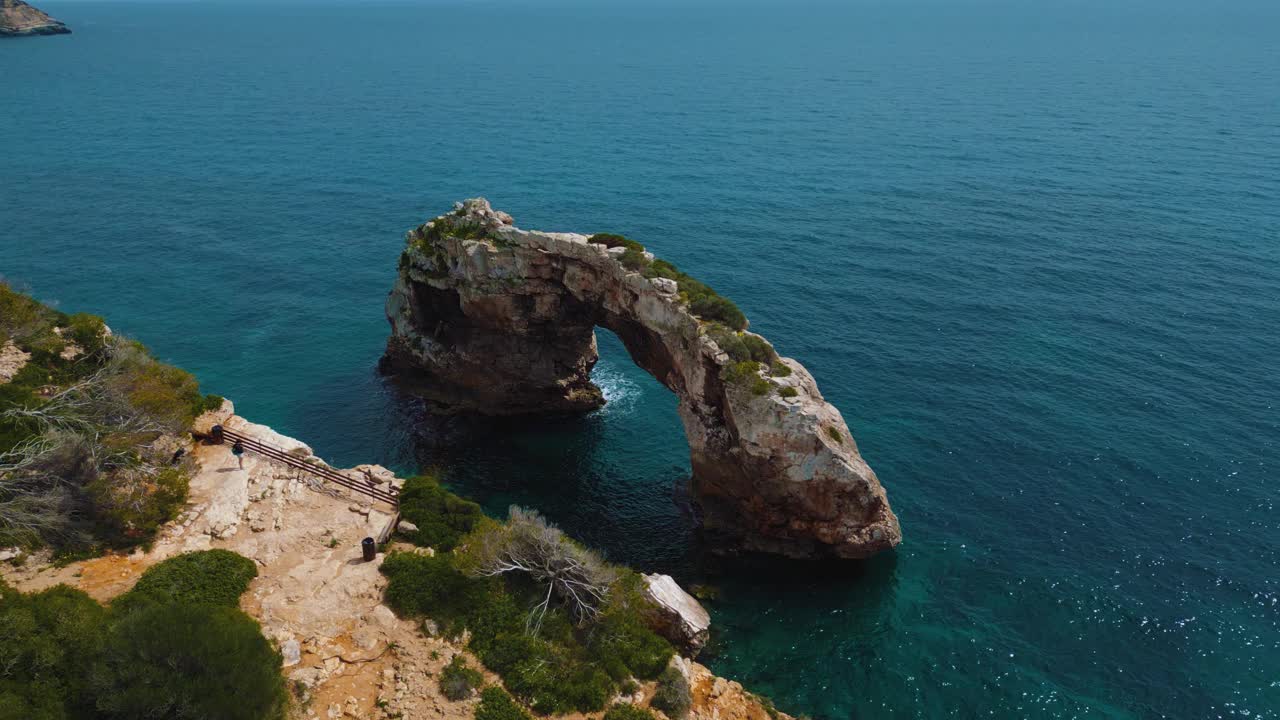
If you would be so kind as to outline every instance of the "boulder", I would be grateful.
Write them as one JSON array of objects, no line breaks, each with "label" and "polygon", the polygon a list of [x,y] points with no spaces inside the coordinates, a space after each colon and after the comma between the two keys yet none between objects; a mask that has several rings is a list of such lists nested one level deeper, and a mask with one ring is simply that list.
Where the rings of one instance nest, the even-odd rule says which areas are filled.
[{"label": "boulder", "polygon": [[681,588],[671,576],[663,574],[645,574],[645,595],[656,608],[656,631],[689,657],[696,657],[709,639],[710,616],[700,603]]}]

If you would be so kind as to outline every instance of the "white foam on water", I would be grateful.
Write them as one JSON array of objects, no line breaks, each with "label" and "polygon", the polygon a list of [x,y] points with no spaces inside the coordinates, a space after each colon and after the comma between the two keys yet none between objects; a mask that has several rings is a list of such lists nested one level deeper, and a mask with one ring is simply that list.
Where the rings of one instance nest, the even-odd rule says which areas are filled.
[{"label": "white foam on water", "polygon": [[601,361],[593,368],[591,379],[601,390],[607,404],[598,412],[605,417],[624,417],[634,413],[636,400],[641,395],[641,388],[608,361]]}]

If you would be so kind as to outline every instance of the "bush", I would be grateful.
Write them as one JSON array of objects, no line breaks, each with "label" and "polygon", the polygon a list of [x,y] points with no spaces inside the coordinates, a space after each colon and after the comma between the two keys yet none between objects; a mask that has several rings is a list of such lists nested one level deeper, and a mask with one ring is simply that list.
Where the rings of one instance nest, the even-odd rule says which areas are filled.
[{"label": "bush", "polygon": [[659,677],[656,691],[651,701],[651,706],[663,712],[675,720],[680,720],[686,716],[691,706],[692,700],[689,683],[683,674],[674,666],[668,666]]},{"label": "bush", "polygon": [[[469,630],[469,648],[486,667],[501,676],[507,689],[540,713],[591,712],[603,710],[618,689],[618,682],[634,676],[655,677],[673,654],[672,648],[645,625],[644,613],[649,607],[638,591],[639,576],[613,568],[530,513],[514,512],[506,527],[489,521],[465,538],[465,550],[431,556],[394,552],[383,562],[382,571],[389,579],[384,602],[403,615],[430,615],[452,636]],[[593,610],[582,611],[556,594],[556,580],[548,580],[543,571],[484,574],[496,558],[551,560],[541,568],[554,568],[562,558],[587,567],[587,580],[605,589],[605,596]]]},{"label": "bush", "polygon": [[223,405],[225,398],[219,395],[213,394],[206,394],[203,399],[200,408],[200,414],[207,412],[219,410]]},{"label": "bush", "polygon": [[776,353],[768,341],[757,335],[746,333],[741,333],[741,339],[751,358],[762,364],[767,366],[772,364],[777,358]]},{"label": "bush", "polygon": [[656,717],[650,710],[626,703],[619,703],[611,707],[603,717],[603,720],[656,720]]},{"label": "bush", "polygon": [[394,552],[386,557],[380,569],[390,580],[384,596],[386,604],[404,616],[429,616],[441,623],[447,634],[458,634],[469,615],[479,612],[491,604],[491,597],[495,592],[492,583],[468,577],[455,567],[451,556],[444,554],[430,556],[401,552]]},{"label": "bush", "polygon": [[126,467],[101,475],[85,486],[92,503],[94,517],[106,536],[122,544],[124,540],[151,537],[161,525],[176,516],[184,506],[189,492],[189,477],[186,467],[163,467],[153,475],[132,467]]},{"label": "bush", "polygon": [[208,604],[236,607],[240,597],[258,573],[254,561],[227,550],[213,549],[186,553],[168,559],[146,570],[130,592],[120,598],[117,603],[130,607],[147,602],[169,603]]},{"label": "bush", "polygon": [[87,683],[89,670],[102,645],[105,635],[106,610],[83,592],[61,585],[36,594],[24,595],[7,588],[0,580],[0,669],[0,718],[18,720],[39,718],[92,717],[93,702]]},{"label": "bush", "polygon": [[753,360],[745,360],[726,366],[722,371],[721,375],[723,380],[728,383],[740,386],[746,386],[753,380],[759,378],[759,364]]},{"label": "bush", "polygon": [[643,245],[638,242],[617,234],[605,233],[599,233],[589,237],[588,242],[590,243],[603,245],[609,248],[622,247],[642,253],[645,249]]},{"label": "bush", "polygon": [[90,679],[100,717],[126,719],[144,718],[182,720],[274,720],[284,717],[286,706],[285,686],[280,672],[281,656],[262,635],[258,623],[237,609],[204,604],[169,603],[151,606],[124,616],[110,631],[101,658],[95,663]]},{"label": "bush", "polygon": [[828,436],[837,443],[844,443],[844,436],[839,430],[829,425],[826,429]]},{"label": "bush", "polygon": [[442,671],[439,678],[439,687],[446,698],[452,701],[457,701],[465,699],[471,696],[472,692],[483,684],[483,677],[480,672],[468,666],[462,655],[456,655]]},{"label": "bush", "polygon": [[720,323],[710,323],[707,328],[706,333],[718,346],[736,362],[752,360],[751,353],[740,334]]},{"label": "bush", "polygon": [[481,695],[481,701],[475,713],[475,720],[532,720],[530,714],[518,705],[514,701],[505,691],[497,687],[488,687]]},{"label": "bush", "polygon": [[86,354],[98,353],[104,347],[105,331],[106,326],[103,318],[89,314],[79,313],[68,318],[63,336],[80,346]]},{"label": "bush", "polygon": [[285,706],[284,684],[279,669],[281,658],[262,635],[256,622],[236,609],[205,604],[162,603],[141,605],[126,613],[110,612],[82,592],[62,585],[28,596],[0,586],[0,720],[84,718],[130,720],[136,718],[183,719],[274,720],[282,718]]},{"label": "bush", "polygon": [[770,370],[771,375],[778,377],[789,377],[793,372],[789,366],[779,361],[775,360],[771,365]]},{"label": "bush", "polygon": [[746,317],[736,305],[730,299],[717,295],[707,295],[690,301],[690,310],[696,315],[705,320],[719,321],[735,329],[744,329],[747,325]]},{"label": "bush", "polygon": [[786,398],[793,398],[798,396],[798,390],[792,386],[784,386],[779,389],[779,396]]},{"label": "bush", "polygon": [[620,258],[621,264],[628,269],[634,271],[640,271],[647,267],[649,262],[642,249],[628,248],[624,252]]},{"label": "bush", "polygon": [[439,551],[447,551],[453,549],[461,538],[473,529],[484,516],[479,505],[463,499],[444,489],[433,477],[423,475],[407,479],[399,495],[401,515],[419,528],[411,537],[414,543],[421,546],[430,546]]},{"label": "bush", "polygon": [[678,281],[682,274],[673,264],[665,260],[658,258],[648,265],[643,272],[644,277],[651,279],[659,277]]}]

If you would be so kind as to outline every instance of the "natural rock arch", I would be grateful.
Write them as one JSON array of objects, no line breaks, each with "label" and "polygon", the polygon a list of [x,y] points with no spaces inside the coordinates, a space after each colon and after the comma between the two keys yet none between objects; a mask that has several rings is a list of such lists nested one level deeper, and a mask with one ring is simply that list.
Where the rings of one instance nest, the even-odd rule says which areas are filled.
[{"label": "natural rock arch", "polygon": [[[684,287],[698,285],[690,278],[645,277],[654,258],[634,245],[609,248],[582,234],[524,231],[482,199],[473,199],[408,233],[397,281],[386,303],[392,330],[382,368],[441,410],[510,415],[587,412],[604,404],[602,394],[589,378],[597,357],[594,327],[606,327],[620,338],[635,362],[677,395],[693,467],[693,492],[707,529],[734,538],[740,548],[799,557],[814,556],[865,557],[898,544],[902,534],[877,477],[863,460],[839,412],[823,400],[811,375],[795,360],[778,357],[764,338],[705,321],[692,313]],[[743,351],[769,362],[759,364],[744,358]]]}]

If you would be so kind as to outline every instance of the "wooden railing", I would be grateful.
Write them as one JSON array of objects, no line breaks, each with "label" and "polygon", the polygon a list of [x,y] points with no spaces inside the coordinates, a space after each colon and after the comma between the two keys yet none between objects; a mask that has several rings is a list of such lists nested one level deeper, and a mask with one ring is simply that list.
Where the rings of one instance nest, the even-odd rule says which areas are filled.
[{"label": "wooden railing", "polygon": [[[360,482],[324,465],[310,463],[279,448],[274,447],[251,437],[222,426],[221,431],[224,438],[230,442],[239,441],[246,451],[254,452],[271,460],[308,473],[322,479],[373,499],[389,504],[394,508],[398,508],[398,494],[393,486],[382,487]],[[216,442],[216,431],[209,437]]]}]

